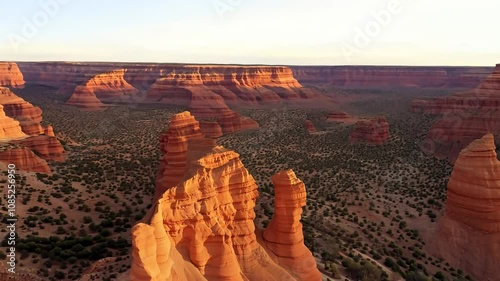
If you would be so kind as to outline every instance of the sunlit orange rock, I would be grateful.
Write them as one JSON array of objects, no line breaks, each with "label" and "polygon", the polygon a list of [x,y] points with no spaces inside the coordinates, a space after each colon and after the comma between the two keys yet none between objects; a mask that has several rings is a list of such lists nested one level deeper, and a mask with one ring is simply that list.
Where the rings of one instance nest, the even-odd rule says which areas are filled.
[{"label": "sunlit orange rock", "polygon": [[377,117],[375,118],[370,118],[361,120],[356,122],[355,126],[350,135],[350,142],[354,144],[355,143],[364,142],[374,144],[382,144],[389,139],[389,125],[385,117]]},{"label": "sunlit orange rock", "polygon": [[16,95],[6,87],[0,87],[0,104],[3,105],[6,115],[10,117],[16,118],[20,117],[29,118],[39,123],[42,119],[42,110],[38,107],[35,106]]},{"label": "sunlit orange rock", "polygon": [[175,115],[169,120],[168,129],[160,135],[160,150],[161,154],[160,163],[156,179],[156,186],[155,197],[160,196],[169,188],[174,186],[181,181],[186,171],[187,141],[192,138],[199,138],[204,136],[203,132],[200,129],[199,122],[187,111]]},{"label": "sunlit orange rock", "polygon": [[24,171],[26,171],[45,173],[49,174],[51,172],[47,162],[36,155],[28,148],[23,147],[21,148],[8,148],[4,151],[0,151],[0,162],[7,164],[15,164],[16,168]]},{"label": "sunlit orange rock", "polygon": [[105,106],[97,97],[93,91],[85,86],[81,85],[76,87],[71,97],[65,104],[73,106],[86,110],[95,110],[105,108]]},{"label": "sunlit orange rock", "polygon": [[97,98],[101,101],[118,101],[122,99],[130,98],[130,96],[135,95],[139,93],[139,91],[127,82],[124,78],[125,69],[119,69],[107,72],[96,75],[81,85],[87,89],[94,93]]},{"label": "sunlit orange rock", "polygon": [[317,132],[315,127],[313,123],[309,120],[306,120],[305,123],[305,127],[308,133],[310,134],[315,133]]},{"label": "sunlit orange rock", "polygon": [[26,135],[23,131],[21,127],[19,122],[10,117],[6,116],[2,105],[0,105],[0,140],[8,140],[22,138],[26,137]]},{"label": "sunlit orange rock", "polygon": [[[311,280],[316,264],[314,259],[302,264],[309,268],[306,273],[293,256],[294,263],[285,259],[281,265],[278,257],[258,242],[253,221],[255,217],[254,207],[258,195],[257,186],[254,179],[244,167],[237,153],[217,145],[214,139],[203,137],[199,130],[197,121],[186,111],[172,117],[168,131],[161,136],[161,147],[168,155],[172,151],[181,151],[185,163],[176,155],[178,167],[185,171],[178,182],[172,186],[158,187],[163,193],[155,198],[151,208],[142,221],[132,228],[132,265],[130,271],[130,280],[182,281],[187,280],[202,281],[215,280],[254,281],[310,280],[320,281],[321,277]],[[303,248],[289,245],[295,249],[290,252],[306,254]],[[293,223],[294,230],[297,234],[302,231]],[[300,220],[300,214],[293,213],[294,219]],[[296,204],[303,205],[306,201],[304,193],[304,199]],[[166,181],[157,181],[161,185]],[[165,176],[160,173],[159,177]]]},{"label": "sunlit orange rock", "polygon": [[455,267],[460,268],[471,274],[478,280],[492,281],[497,280],[500,272],[500,163],[497,159],[493,135],[489,133],[480,139],[474,141],[461,151],[455,163],[454,168],[449,180],[445,214],[439,222],[437,230],[429,248],[437,255],[443,258]]},{"label": "sunlit orange rock", "polygon": [[36,136],[31,136],[27,138],[17,141],[13,141],[13,143],[22,145],[29,148],[42,158],[47,160],[62,161],[66,160],[66,153],[63,147],[60,142],[56,137],[44,135],[38,135]]},{"label": "sunlit orange rock", "polygon": [[304,183],[296,177],[295,173],[291,170],[286,170],[276,174],[271,178],[275,189],[274,212],[273,217],[263,234],[266,247],[270,249],[278,258],[279,264],[281,265],[300,280],[321,280],[321,274],[316,266],[316,261],[309,249],[304,244],[304,238],[300,221],[302,212],[302,207],[306,206],[306,192]]},{"label": "sunlit orange rock", "polygon": [[22,88],[25,86],[25,82],[23,78],[23,75],[20,70],[17,64],[16,63],[8,62],[0,62],[0,86],[18,88]]},{"label": "sunlit orange rock", "polygon": [[44,130],[44,134],[47,136],[51,137],[55,137],[55,134],[52,126],[51,125],[47,125],[47,126]]}]

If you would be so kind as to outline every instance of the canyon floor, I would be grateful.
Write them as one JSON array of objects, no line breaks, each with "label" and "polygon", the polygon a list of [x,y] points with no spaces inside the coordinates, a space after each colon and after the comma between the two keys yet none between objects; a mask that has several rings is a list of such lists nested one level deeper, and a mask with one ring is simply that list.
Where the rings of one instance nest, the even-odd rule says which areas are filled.
[{"label": "canyon floor", "polygon": [[[454,89],[421,89],[415,88],[379,90],[318,87],[320,91],[337,99],[339,108],[353,116],[363,117],[385,115],[390,125],[390,140],[383,145],[349,144],[349,135],[353,126],[327,122],[324,117],[332,110],[324,108],[279,106],[272,108],[232,108],[258,122],[261,129],[222,136],[218,143],[239,153],[245,166],[255,178],[260,192],[256,210],[258,226],[266,226],[273,213],[273,190],[270,177],[282,169],[293,169],[306,186],[308,199],[302,219],[306,244],[315,254],[326,280],[363,280],[357,276],[363,274],[372,280],[401,280],[400,273],[421,272],[451,280],[466,280],[466,274],[427,253],[427,238],[444,209],[447,180],[452,168],[448,161],[425,155],[419,149],[436,117],[411,112],[411,101],[415,98],[449,95]],[[127,270],[130,263],[130,228],[148,211],[155,187],[154,182],[159,160],[158,137],[172,115],[186,109],[178,107],[152,107],[117,105],[98,112],[85,112],[65,105],[52,88],[29,86],[14,92],[44,110],[44,123],[53,126],[68,153],[68,158],[64,163],[49,162],[54,172],[50,176],[27,172],[19,183],[18,212],[20,229],[17,249],[20,253],[20,266],[24,274],[33,274],[32,280],[77,280],[85,273],[87,280],[114,280],[119,273]],[[319,133],[309,134],[303,126],[306,119],[311,120]],[[104,267],[93,262],[109,257],[113,260]]]}]

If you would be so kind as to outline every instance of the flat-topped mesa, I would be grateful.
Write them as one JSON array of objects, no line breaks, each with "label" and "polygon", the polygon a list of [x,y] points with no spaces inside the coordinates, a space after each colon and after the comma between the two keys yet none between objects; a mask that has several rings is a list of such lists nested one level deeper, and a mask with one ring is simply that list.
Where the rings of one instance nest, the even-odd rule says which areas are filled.
[{"label": "flat-topped mesa", "polygon": [[84,110],[96,110],[105,108],[105,105],[100,101],[92,90],[85,86],[81,85],[76,87],[71,97],[65,104],[73,106],[80,108]]},{"label": "flat-topped mesa", "polygon": [[309,120],[306,120],[305,123],[305,127],[308,133],[311,134],[312,134],[317,132],[315,127],[313,123]]},{"label": "flat-topped mesa", "polygon": [[117,101],[130,98],[130,97],[139,93],[139,90],[138,90],[127,82],[124,78],[125,69],[118,69],[111,71],[107,72],[96,75],[84,83],[82,85],[94,93],[97,98],[101,101]]},{"label": "flat-topped mesa", "polygon": [[24,88],[25,84],[25,82],[23,78],[23,75],[20,70],[17,64],[16,63],[8,62],[0,62],[0,86],[6,87],[19,88]]},{"label": "flat-topped mesa", "polygon": [[7,116],[6,116],[2,105],[0,105],[0,141],[6,141],[14,139],[24,138],[27,136],[23,131],[21,126],[20,125],[19,121],[14,120],[14,119]]},{"label": "flat-topped mesa", "polygon": [[437,229],[428,246],[435,255],[444,259],[456,268],[460,268],[471,275],[475,280],[496,281],[500,273],[500,252],[498,246],[500,242],[500,163],[497,159],[493,135],[488,134],[479,139],[474,141],[461,151],[456,161],[448,183],[446,207],[444,215],[438,222]]},{"label": "flat-topped mesa", "polygon": [[263,238],[266,246],[278,259],[280,265],[281,265],[300,280],[321,280],[321,274],[317,268],[315,259],[310,251],[304,244],[304,238],[300,221],[302,212],[302,207],[306,206],[306,192],[304,183],[296,177],[295,173],[291,170],[286,170],[276,174],[271,178],[275,188],[274,211],[273,217],[263,234]]},{"label": "flat-topped mesa", "polygon": [[18,148],[9,148],[6,150],[0,152],[0,161],[7,164],[14,164],[16,167],[18,169],[29,172],[36,172],[50,174],[51,171],[46,161],[42,159],[33,153],[29,148],[25,147]]},{"label": "flat-topped mesa", "polygon": [[16,118],[20,117],[29,118],[39,123],[42,119],[42,110],[38,107],[35,106],[16,95],[8,88],[0,87],[0,104],[3,105],[6,115],[10,117]]},{"label": "flat-topped mesa", "polygon": [[372,144],[382,144],[388,140],[389,136],[389,125],[385,117],[376,117],[374,118],[364,119],[357,122],[355,126],[350,135],[350,142],[353,144],[361,142],[364,142]]},{"label": "flat-topped mesa", "polygon": [[173,115],[169,121],[167,130],[160,135],[160,148],[161,154],[160,163],[156,178],[156,183],[155,198],[161,195],[169,188],[174,186],[180,182],[186,172],[187,140],[194,138],[199,138],[204,137],[204,135],[200,128],[199,122],[188,111]]}]

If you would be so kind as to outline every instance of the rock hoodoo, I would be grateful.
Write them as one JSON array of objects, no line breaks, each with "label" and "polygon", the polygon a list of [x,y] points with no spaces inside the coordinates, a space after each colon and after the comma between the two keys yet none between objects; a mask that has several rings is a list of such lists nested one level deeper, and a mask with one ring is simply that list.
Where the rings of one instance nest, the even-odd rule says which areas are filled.
[{"label": "rock hoodoo", "polygon": [[[152,207],[143,220],[132,228],[133,260],[130,272],[131,280],[185,281],[230,280],[240,281],[247,280],[320,280],[314,259],[307,263],[307,270],[302,269],[305,264],[294,263],[296,256],[312,257],[311,253],[294,238],[302,236],[302,231],[296,222],[300,219],[300,213],[294,210],[305,203],[304,185],[291,187],[299,196],[298,200],[288,203],[288,197],[283,197],[285,212],[291,209],[293,218],[291,228],[295,233],[291,239],[285,239],[289,245],[283,245],[277,253],[284,255],[290,252],[290,259],[284,256],[277,256],[258,242],[253,221],[255,217],[254,206],[258,195],[257,186],[253,178],[244,167],[237,153],[217,145],[214,139],[204,138],[199,130],[199,124],[187,111],[173,116],[169,124],[169,129],[161,137],[161,147],[168,150],[164,157],[172,151],[182,151],[174,156],[178,167],[183,167],[175,172],[184,171],[179,180],[157,181],[157,184],[174,183],[170,186],[157,186],[157,191],[162,190],[162,194],[154,200]],[[279,182],[287,190],[286,183]],[[297,180],[291,180],[290,183],[297,183]],[[288,231],[279,226],[279,230]],[[287,222],[288,217],[282,213]],[[159,177],[165,176],[160,172]]]},{"label": "rock hoodoo", "polygon": [[389,125],[385,117],[376,117],[374,118],[364,119],[357,122],[353,130],[350,135],[350,142],[354,144],[356,143],[363,142],[374,144],[382,144],[389,139]]},{"label": "rock hoodoo", "polygon": [[0,152],[0,162],[11,164],[15,164],[16,168],[25,171],[44,173],[48,174],[51,172],[47,162],[36,155],[28,148],[24,147],[20,148],[9,148]]},{"label": "rock hoodoo", "polygon": [[263,236],[266,247],[277,257],[280,264],[295,275],[299,277],[299,280],[321,280],[321,275],[316,266],[315,259],[309,250],[304,244],[304,238],[300,221],[302,209],[306,204],[306,192],[304,183],[296,177],[295,173],[291,170],[286,170],[276,174],[271,178],[275,189],[275,208],[272,220],[264,231]]},{"label": "rock hoodoo", "polygon": [[455,163],[454,168],[449,180],[445,214],[443,218],[438,222],[438,227],[430,247],[437,255],[443,258],[455,267],[461,268],[474,275],[477,280],[493,281],[498,279],[500,272],[500,181],[499,173],[500,163],[497,159],[493,135],[488,134],[480,139],[474,141],[461,151]]},{"label": "rock hoodoo", "polygon": [[7,87],[19,88],[23,88],[25,86],[25,82],[22,74],[17,64],[16,63],[8,62],[0,62],[0,86]]}]

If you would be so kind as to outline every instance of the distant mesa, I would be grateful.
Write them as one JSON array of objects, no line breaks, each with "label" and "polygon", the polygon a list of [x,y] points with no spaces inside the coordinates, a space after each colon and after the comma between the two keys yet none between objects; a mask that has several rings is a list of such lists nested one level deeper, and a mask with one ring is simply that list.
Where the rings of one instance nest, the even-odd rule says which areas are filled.
[{"label": "distant mesa", "polygon": [[500,166],[495,149],[493,134],[486,134],[485,136],[472,142],[460,152],[449,180],[445,213],[443,218],[438,222],[438,226],[429,248],[436,255],[443,258],[456,268],[460,268],[472,274],[475,280],[496,281],[500,273],[500,221],[500,179],[499,174]]},{"label": "distant mesa", "polygon": [[389,136],[389,125],[386,118],[382,116],[383,117],[378,117],[363,119],[357,122],[356,123],[350,135],[350,142],[353,144],[360,143],[379,144],[383,144],[388,140]]},{"label": "distant mesa", "polygon": [[[161,136],[161,147],[164,152],[158,175],[157,186],[157,195],[151,208],[142,221],[132,228],[132,265],[129,272],[131,280],[156,280],[160,281],[175,280],[233,280],[237,281],[250,280],[320,280],[321,276],[311,252],[304,246],[300,219],[306,196],[304,184],[297,179],[291,170],[283,172],[272,178],[277,192],[275,216],[271,222],[272,226],[262,238],[262,232],[256,231],[253,221],[255,217],[254,207],[258,196],[257,186],[254,179],[243,165],[237,153],[217,145],[214,139],[202,137],[198,123],[188,111],[172,116],[168,130]],[[287,233],[278,246],[274,238],[282,232]],[[280,222],[290,222],[286,226]]]},{"label": "distant mesa", "polygon": [[326,118],[326,122],[330,122],[348,124],[348,125],[352,124],[355,124],[358,120],[359,118],[351,116],[347,113],[343,111],[331,111]]},{"label": "distant mesa", "polygon": [[24,88],[25,84],[25,82],[22,74],[17,64],[16,63],[8,62],[0,62],[0,86],[5,87],[20,88]]},{"label": "distant mesa", "polygon": [[33,153],[33,151],[26,147],[19,147],[15,148],[10,148],[0,151],[0,162],[8,164],[15,164],[16,168],[24,171],[35,172],[50,174],[51,172],[50,168],[46,161]]},{"label": "distant mesa", "polygon": [[99,74],[94,76],[82,85],[95,94],[98,99],[104,102],[114,102],[122,100],[126,100],[130,98],[130,97],[139,93],[139,90],[138,90],[127,82],[124,78],[125,69],[119,69]]},{"label": "distant mesa", "polygon": [[312,134],[317,132],[315,127],[313,123],[309,120],[306,120],[305,123],[305,127],[308,133],[311,134]]},{"label": "distant mesa", "polygon": [[426,153],[441,157],[448,157],[453,163],[461,150],[474,140],[480,138],[485,134],[489,132],[496,134],[500,133],[500,68],[498,64],[493,73],[488,76],[476,89],[469,91],[454,94],[448,97],[423,100],[422,99],[413,101],[412,108],[415,112],[421,112],[431,114],[440,114],[444,116],[434,123],[427,136],[423,149]]},{"label": "distant mesa", "polygon": [[81,85],[75,88],[73,94],[70,98],[66,103],[68,105],[74,106],[79,108],[83,110],[87,110],[89,111],[105,109],[106,107],[97,97],[93,91],[85,86]]}]

